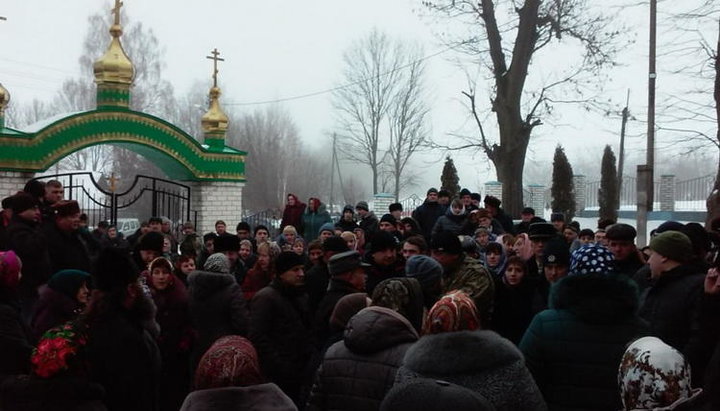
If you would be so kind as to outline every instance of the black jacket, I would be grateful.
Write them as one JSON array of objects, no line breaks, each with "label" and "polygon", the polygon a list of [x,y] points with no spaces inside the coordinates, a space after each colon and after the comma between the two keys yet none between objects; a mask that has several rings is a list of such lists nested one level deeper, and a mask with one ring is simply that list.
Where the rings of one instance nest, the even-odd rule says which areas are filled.
[{"label": "black jacket", "polygon": [[305,289],[308,295],[308,305],[311,315],[314,315],[320,302],[326,294],[329,283],[330,276],[328,266],[324,261],[321,261],[306,272],[305,279]]},{"label": "black jacket", "polygon": [[374,234],[377,233],[379,225],[379,220],[372,211],[369,211],[364,218],[360,218],[358,222],[358,226],[364,230],[366,239],[371,240]]},{"label": "black jacket", "polygon": [[90,273],[91,267],[89,254],[84,243],[81,241],[79,232],[67,233],[60,231],[55,224],[48,224],[43,226],[45,234],[47,238],[52,274],[64,269],[77,269]]},{"label": "black jacket", "polygon": [[48,243],[45,234],[39,230],[37,224],[24,220],[17,216],[13,216],[11,223],[8,228],[8,249],[15,251],[22,262],[22,277],[20,283],[20,290],[21,296],[36,295],[38,286],[47,282],[51,275],[50,259],[48,251]]},{"label": "black jacket", "polygon": [[635,313],[638,307],[637,288],[631,279],[621,275],[588,274],[568,276],[560,280],[552,286],[550,294],[550,308],[536,315],[532,321],[520,344],[528,367],[541,390],[550,410],[616,410],[621,408],[617,382],[618,367],[628,343],[647,333],[646,324]]},{"label": "black jacket", "polygon": [[33,347],[30,342],[31,341],[30,330],[21,318],[19,303],[16,296],[6,288],[0,291],[0,378],[8,375],[29,373],[30,367],[30,357]]},{"label": "black jacket", "polygon": [[495,290],[494,307],[492,319],[492,329],[502,336],[508,339],[517,345],[523,336],[534,315],[532,307],[534,294],[534,288],[532,282],[525,277],[522,282],[515,286],[510,286],[506,284],[500,279],[495,280]]},{"label": "black jacket", "polygon": [[336,305],[339,300],[346,295],[365,291],[355,289],[352,285],[344,281],[337,279],[331,279],[328,287],[328,291],[320,302],[314,316],[314,326],[315,340],[319,348],[324,347],[326,342],[330,336],[329,320]]},{"label": "black jacket", "polygon": [[701,381],[706,365],[700,360],[703,356],[703,351],[700,330],[700,320],[704,278],[704,273],[697,272],[695,268],[689,265],[682,265],[664,273],[652,282],[649,288],[645,290],[641,298],[640,316],[650,323],[651,334],[659,338],[685,355],[691,365],[693,381]]},{"label": "black jacket", "polygon": [[498,221],[502,227],[505,233],[514,234],[514,227],[512,217],[506,214],[503,209],[499,208],[497,214],[493,219]]},{"label": "black jacket", "polygon": [[423,235],[428,242],[430,241],[432,230],[438,218],[445,214],[446,207],[436,202],[430,202],[426,201],[412,212],[412,218],[418,222]]},{"label": "black jacket", "polygon": [[346,330],[344,340],[333,345],[327,351],[317,377],[310,400],[309,410],[377,410],[386,394],[393,385],[397,371],[407,350],[418,338],[418,334],[408,320],[398,313],[383,307],[370,307],[362,310],[349,320]]}]

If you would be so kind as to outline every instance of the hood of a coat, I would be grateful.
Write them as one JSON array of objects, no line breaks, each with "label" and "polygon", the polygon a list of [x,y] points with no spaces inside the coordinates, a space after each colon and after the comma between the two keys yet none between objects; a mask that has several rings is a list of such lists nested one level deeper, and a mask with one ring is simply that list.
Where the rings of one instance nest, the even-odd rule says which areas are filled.
[{"label": "hood of a coat", "polygon": [[550,309],[561,309],[570,311],[584,321],[592,323],[611,323],[628,319],[636,313],[639,307],[639,293],[636,285],[624,275],[587,274],[585,275],[571,275],[562,279],[552,286],[550,292],[549,303]]},{"label": "hood of a coat", "polygon": [[439,375],[472,374],[482,370],[494,369],[507,366],[523,360],[523,356],[513,343],[493,331],[485,330],[462,331],[425,335],[408,349],[404,359],[404,366],[416,373],[427,375]]},{"label": "hood of a coat", "polygon": [[210,297],[217,292],[234,284],[237,284],[233,274],[203,271],[194,271],[188,276],[189,292],[190,297],[197,300],[204,300]]},{"label": "hood of a coat", "polygon": [[356,354],[372,354],[400,344],[413,342],[418,340],[418,334],[409,321],[400,314],[388,308],[374,306],[363,309],[350,319],[345,329],[344,341],[347,348]]}]

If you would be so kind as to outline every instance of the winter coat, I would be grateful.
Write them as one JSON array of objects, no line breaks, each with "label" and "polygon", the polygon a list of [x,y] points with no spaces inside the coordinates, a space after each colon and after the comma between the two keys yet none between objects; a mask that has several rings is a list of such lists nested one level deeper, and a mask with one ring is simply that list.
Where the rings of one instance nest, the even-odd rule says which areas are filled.
[{"label": "winter coat", "polygon": [[515,344],[519,344],[533,317],[532,305],[534,292],[533,285],[528,279],[524,278],[520,283],[514,286],[507,285],[502,279],[495,280],[495,291],[494,306],[492,318],[492,329]]},{"label": "winter coat", "polygon": [[338,301],[346,295],[365,291],[355,289],[352,285],[344,281],[336,279],[331,279],[328,288],[327,292],[319,304],[314,316],[314,331],[316,338],[316,342],[319,348],[324,347],[326,342],[330,336],[330,332],[329,321],[333,311]]},{"label": "winter coat", "polygon": [[240,288],[231,274],[202,271],[194,271],[188,276],[189,286],[189,310],[191,323],[197,333],[197,339],[191,355],[191,370],[194,370],[201,357],[218,338],[228,335],[248,335],[249,324],[247,304]]},{"label": "winter coat", "polygon": [[615,260],[614,263],[615,273],[625,275],[633,279],[635,275],[645,264],[645,262],[641,261],[639,256],[635,252],[630,255],[628,259],[623,261]]},{"label": "winter coat", "polygon": [[287,195],[295,198],[295,204],[291,206],[287,204],[286,205],[283,212],[283,215],[280,227],[281,232],[285,226],[291,225],[299,230],[303,222],[303,214],[306,208],[306,204],[301,202],[294,194]]},{"label": "winter coat", "polygon": [[142,326],[140,322],[123,309],[108,314],[104,318],[93,323],[88,331],[88,340],[85,351],[89,367],[89,379],[102,385],[107,390],[103,400],[109,411],[124,411],[128,410],[149,411],[158,410],[161,359],[159,350],[152,336]]},{"label": "winter coat", "polygon": [[47,241],[52,274],[64,269],[77,269],[87,272],[91,272],[90,256],[84,242],[81,240],[79,232],[66,233],[59,230],[55,224],[48,224],[43,226]]},{"label": "winter coat", "polygon": [[462,254],[459,260],[451,266],[443,268],[443,293],[445,294],[454,290],[459,290],[463,291],[471,297],[474,301],[478,310],[482,324],[488,324],[493,309],[494,291],[494,280],[481,262],[466,255]]},{"label": "winter coat", "polygon": [[33,349],[30,330],[23,321],[20,312],[20,306],[16,295],[12,292],[4,288],[0,290],[0,377],[8,375],[28,373],[30,368],[30,357]]},{"label": "winter coat", "polygon": [[590,274],[568,276],[553,285],[550,296],[550,309],[540,313],[534,317],[520,344],[527,365],[537,382],[550,410],[616,410],[621,408],[617,378],[618,366],[628,343],[647,333],[647,325],[635,314],[638,307],[637,287],[625,276]]},{"label": "winter coat", "polygon": [[[493,219],[499,222],[502,228],[504,233],[514,234],[514,226],[512,217],[506,214],[504,210],[498,207],[497,214]],[[499,234],[501,233],[496,233]]]},{"label": "winter coat", "polygon": [[455,234],[459,234],[461,229],[467,218],[467,214],[465,213],[458,215],[452,214],[452,208],[448,206],[446,213],[442,216],[438,218],[434,226],[433,226],[431,234],[433,236],[442,231],[446,231],[451,232]]},{"label": "winter coat", "polygon": [[64,294],[46,286],[41,286],[39,294],[39,298],[36,304],[31,325],[33,338],[36,342],[45,331],[74,319],[78,316],[84,307],[84,305]]},{"label": "winter coat", "polygon": [[37,296],[37,287],[47,282],[51,275],[50,259],[48,251],[48,243],[45,234],[39,230],[37,224],[31,222],[14,215],[8,229],[8,249],[14,251],[22,262],[22,277],[20,281],[19,291],[22,298],[29,296]]},{"label": "winter coat", "polygon": [[539,389],[525,365],[522,354],[511,342],[488,330],[450,332],[423,336],[406,354],[402,366],[397,372],[396,383],[404,383],[416,378],[427,378],[443,380],[469,389],[480,394],[491,402],[498,411],[506,410],[511,411],[519,410],[538,411],[547,409]]},{"label": "winter coat", "polygon": [[315,351],[311,331],[311,321],[307,304],[307,296],[301,287],[287,287],[276,278],[271,284],[258,292],[251,302],[251,316],[250,339],[257,351],[264,376],[276,384],[296,403],[304,401],[304,393],[312,380],[311,360]]},{"label": "winter coat", "polygon": [[249,269],[242,282],[241,287],[245,300],[250,301],[258,291],[265,287],[270,283],[274,276],[269,270],[263,270],[256,261],[255,266]]},{"label": "winter coat", "polygon": [[326,294],[329,283],[330,275],[328,267],[326,263],[322,261],[308,270],[305,276],[305,288],[308,295],[308,306],[311,314],[313,317],[320,302]]},{"label": "winter coat", "polygon": [[308,207],[302,215],[302,231],[298,231],[307,242],[315,240],[319,235],[319,231],[322,225],[333,222],[329,213],[326,209],[326,205],[321,203],[318,207],[316,211],[311,211]]},{"label": "winter coat", "polygon": [[364,266],[366,275],[366,291],[368,295],[371,295],[376,286],[385,279],[399,277],[405,277],[404,270],[405,269],[404,262],[398,257],[393,264],[386,266],[381,266],[376,263],[372,257],[372,254],[368,252],[364,258],[364,262],[369,265],[365,267]]},{"label": "winter coat", "polygon": [[[369,211],[365,216],[360,218],[358,222],[358,226],[364,230],[365,234],[365,238],[369,241],[371,240],[375,233],[377,233],[379,229],[379,220],[375,215],[373,211]],[[366,247],[367,250],[367,244]]]},{"label": "winter coat", "polygon": [[343,232],[347,231],[351,232],[355,231],[353,230],[358,227],[358,224],[354,221],[347,221],[341,218],[336,224],[335,222],[335,227],[338,228],[342,229]]},{"label": "winter coat", "polygon": [[683,265],[663,273],[658,278],[653,280],[650,287],[644,291],[641,300],[640,316],[650,324],[651,335],[659,338],[682,353],[690,363],[693,381],[702,382],[705,367],[703,350],[700,332],[700,320],[704,278],[704,273],[697,272],[695,268],[689,265]]},{"label": "winter coat", "polygon": [[390,309],[382,307],[367,307],[351,318],[347,326],[344,339],[331,346],[326,353],[321,367],[318,371],[308,410],[377,410],[385,395],[394,384],[396,373],[406,352],[418,338],[418,334],[408,320],[398,313]]},{"label": "winter coat", "polygon": [[109,410],[102,402],[105,395],[105,390],[100,384],[89,382],[86,378],[76,377],[56,377],[47,379],[26,375],[18,375],[6,380],[0,389],[0,402],[2,410],[25,411],[105,411]]},{"label": "winter coat", "polygon": [[180,411],[206,411],[210,410],[217,411],[297,411],[297,407],[293,403],[275,384],[269,383],[267,384],[255,385],[244,387],[227,387],[195,391],[189,394],[185,400]]},{"label": "winter coat", "polygon": [[428,202],[426,199],[425,202],[413,211],[412,216],[413,219],[418,222],[420,229],[427,242],[429,243],[432,233],[433,228],[438,219],[445,214],[446,207],[436,202]]}]

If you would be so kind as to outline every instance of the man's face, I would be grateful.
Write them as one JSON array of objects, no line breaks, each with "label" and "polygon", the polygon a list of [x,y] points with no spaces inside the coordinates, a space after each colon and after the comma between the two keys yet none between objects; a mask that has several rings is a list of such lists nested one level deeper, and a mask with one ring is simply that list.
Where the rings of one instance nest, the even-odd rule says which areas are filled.
[{"label": "man's face", "polygon": [[352,222],[354,214],[350,211],[344,211],[343,214],[343,218],[345,221]]},{"label": "man's face", "polygon": [[563,232],[563,234],[566,240],[566,242],[570,243],[577,239],[578,234],[573,230],[569,228],[565,228]]},{"label": "man's face", "polygon": [[450,202],[450,197],[446,196],[441,196],[443,197],[438,197],[438,203],[442,205],[448,205]]},{"label": "man's face", "polygon": [[486,233],[480,232],[476,237],[476,241],[480,246],[484,247],[488,245],[489,243],[489,237],[488,233]]},{"label": "man's face", "polygon": [[161,232],[162,228],[162,223],[160,222],[152,222],[149,224],[150,230],[150,231],[159,232]]},{"label": "man's face", "polygon": [[227,257],[230,262],[231,266],[235,266],[239,257],[239,255],[238,251],[233,250],[229,250],[224,252],[225,256]]},{"label": "man's face", "polygon": [[351,273],[347,281],[357,290],[361,292],[365,292],[366,280],[366,276],[363,267],[356,267]]},{"label": "man's face", "polygon": [[237,230],[237,236],[241,239],[249,239],[250,237],[250,233],[249,231],[244,229],[239,229],[241,230]]},{"label": "man's face", "polygon": [[226,233],[226,225],[224,224],[216,224],[215,228],[218,235],[221,235]]},{"label": "man's face", "polygon": [[475,199],[471,199],[471,204],[476,207],[479,207],[480,201],[480,200]]},{"label": "man's face", "polygon": [[487,264],[491,267],[496,267],[500,262],[501,257],[499,253],[492,252],[494,253],[488,253],[486,254],[486,258]]},{"label": "man's face", "polygon": [[205,247],[207,251],[209,254],[213,254],[214,252],[214,239],[213,241],[212,239],[205,242]]},{"label": "man's face", "polygon": [[508,266],[505,272],[505,279],[507,284],[512,286],[519,284],[522,280],[524,276],[523,268],[515,264],[513,264]]},{"label": "man's face", "polygon": [[117,230],[115,227],[111,227],[107,229],[107,234],[110,239],[112,239],[116,238],[117,234]]},{"label": "man's face", "polygon": [[370,212],[361,208],[356,208],[356,212],[361,218],[366,217],[364,216]]},{"label": "man's face", "polygon": [[286,242],[291,244],[294,243],[294,242],[296,238],[296,234],[291,232],[289,232],[285,234]]},{"label": "man's face", "polygon": [[18,216],[24,220],[34,222],[39,222],[41,217],[41,214],[38,206],[37,206],[30,208],[19,213],[18,212]]},{"label": "man's face", "polygon": [[246,244],[240,246],[239,257],[244,260],[245,260],[250,256],[252,251],[251,247]]},{"label": "man's face", "polygon": [[379,229],[385,231],[390,232],[394,232],[395,230],[395,225],[384,221],[379,223]]},{"label": "man's face", "polygon": [[538,258],[542,257],[543,253],[543,249],[547,241],[546,239],[539,239],[535,238],[537,239],[531,239],[532,248],[534,256]]},{"label": "man's face", "polygon": [[325,230],[321,232],[319,236],[320,240],[323,242],[328,238],[333,236],[334,234],[334,232],[327,230]]},{"label": "man's face", "polygon": [[524,214],[521,214],[521,221],[526,223],[531,221],[534,216],[533,214],[526,213],[522,213]]},{"label": "man's face", "polygon": [[543,271],[546,278],[549,283],[553,283],[561,278],[566,276],[568,272],[569,267],[565,265],[555,264],[548,264],[543,267]]},{"label": "man's face", "polygon": [[461,199],[463,204],[466,208],[472,204],[472,199],[470,195],[465,195],[461,197]]},{"label": "man's face", "polygon": [[401,219],[402,215],[402,211],[398,210],[396,210],[389,213],[397,220],[395,221],[399,221]]},{"label": "man's face", "polygon": [[140,250],[140,252],[141,258],[144,263],[148,264],[154,260],[155,258],[159,257],[159,253],[157,251],[153,250]]},{"label": "man's face", "polygon": [[426,199],[428,202],[433,203],[438,202],[438,194],[434,192],[430,192],[432,193],[428,193]]},{"label": "man's face", "polygon": [[415,245],[405,242],[402,247],[402,254],[405,259],[409,259],[411,257],[415,255],[419,255],[421,253],[420,248]]},{"label": "man's face", "polygon": [[564,226],[564,222],[561,220],[556,220],[558,221],[553,221],[552,224],[558,232],[562,232]]},{"label": "man's face", "polygon": [[667,259],[658,253],[651,250],[651,254],[648,260],[648,264],[650,268],[652,278],[659,278],[664,271],[664,262]]},{"label": "man's face", "polygon": [[149,225],[147,224],[142,226],[141,227],[141,234],[146,234],[146,233],[151,231],[151,229]]},{"label": "man's face", "polygon": [[295,198],[292,196],[288,196],[287,200],[287,204],[290,206],[294,206],[295,204]]},{"label": "man's face", "polygon": [[582,244],[584,245],[592,243],[594,241],[594,237],[593,236],[585,235],[579,238],[579,239],[581,243]]},{"label": "man's face", "polygon": [[256,232],[255,237],[257,243],[261,243],[266,242],[269,236],[269,234],[267,230],[265,230],[261,229]]},{"label": "man's face", "polygon": [[450,254],[445,252],[436,250],[431,250],[431,257],[437,261],[442,267],[447,267],[451,265],[459,259],[459,255]]},{"label": "man's face", "polygon": [[322,249],[318,248],[313,248],[315,249],[310,250],[308,254],[310,262],[314,265],[315,265],[319,264],[322,260],[323,253]]},{"label": "man's face", "polygon": [[606,233],[601,231],[599,231],[595,233],[595,242],[599,244],[607,247],[608,245],[606,239]]},{"label": "man's face", "polygon": [[194,228],[190,227],[183,227],[182,232],[182,234],[186,236],[194,233]]},{"label": "man's face", "polygon": [[62,185],[58,187],[56,186],[45,186],[45,193],[44,197],[45,201],[49,204],[53,204],[63,200],[64,192]]},{"label": "man's face", "polygon": [[67,232],[71,232],[76,230],[79,228],[80,220],[80,214],[79,212],[72,215],[60,217],[56,217],[56,224],[58,228],[62,231]]},{"label": "man's face", "polygon": [[388,248],[388,249],[377,251],[372,254],[372,258],[377,265],[384,266],[388,266],[392,264],[396,261],[397,255],[396,251],[392,248]]},{"label": "man's face", "polygon": [[492,227],[492,219],[489,217],[480,217],[478,221],[479,226],[486,227],[488,228]]},{"label": "man's face", "polygon": [[280,274],[279,278],[285,285],[294,287],[298,287],[304,285],[304,273],[302,265],[298,265]]},{"label": "man's face", "polygon": [[162,229],[161,227],[162,232],[167,233],[171,232],[170,231],[171,226],[171,222],[167,221],[164,221],[162,224]]},{"label": "man's face", "polygon": [[489,216],[495,217],[497,214],[498,210],[495,206],[485,203],[485,207],[488,212],[491,215]]},{"label": "man's face", "polygon": [[608,240],[608,247],[613,254],[616,260],[623,261],[628,259],[636,250],[636,246],[632,241],[622,240]]}]

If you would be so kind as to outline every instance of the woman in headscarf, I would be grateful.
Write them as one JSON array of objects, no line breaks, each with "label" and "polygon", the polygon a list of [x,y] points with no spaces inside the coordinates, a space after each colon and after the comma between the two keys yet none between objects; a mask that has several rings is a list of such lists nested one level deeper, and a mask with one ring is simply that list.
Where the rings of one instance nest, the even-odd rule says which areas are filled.
[{"label": "woman in headscarf", "polygon": [[46,285],[41,288],[39,293],[40,297],[36,306],[31,324],[34,339],[39,339],[43,333],[51,328],[76,318],[89,303],[89,296],[88,283],[91,275],[85,271],[68,269],[59,271],[52,276]]}]

